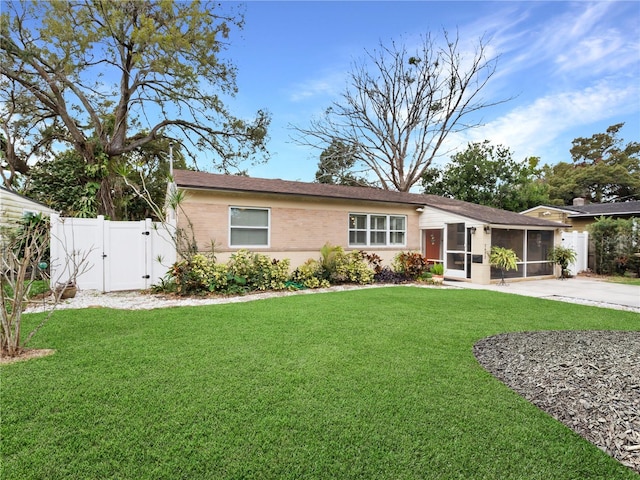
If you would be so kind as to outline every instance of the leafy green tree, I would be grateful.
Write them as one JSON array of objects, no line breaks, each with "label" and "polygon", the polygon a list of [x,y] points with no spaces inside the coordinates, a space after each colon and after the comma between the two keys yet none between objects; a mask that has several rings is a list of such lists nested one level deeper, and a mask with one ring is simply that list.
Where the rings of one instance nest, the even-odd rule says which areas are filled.
[{"label": "leafy green tree", "polygon": [[[118,179],[116,172],[121,163],[160,136],[177,139],[192,156],[207,151],[213,152],[212,165],[222,171],[232,171],[245,162],[267,154],[265,146],[269,115],[260,110],[254,120],[248,121],[232,116],[222,100],[236,93],[235,67],[220,54],[228,44],[232,29],[244,27],[243,16],[235,12],[233,4],[144,0],[72,0],[49,2],[5,2],[0,21],[0,90],[10,101],[11,108],[0,117],[3,132],[9,131],[9,145],[28,144],[66,145],[74,149],[88,166],[104,172],[97,193],[97,211],[112,218],[119,218],[113,195]],[[5,150],[3,161],[16,171],[24,167],[24,159],[14,148]]]},{"label": "leafy green tree", "polygon": [[68,150],[55,156],[53,160],[40,163],[31,168],[29,182],[24,193],[31,198],[46,204],[60,212],[63,216],[92,217],[97,214],[96,193],[100,185],[99,172],[94,171],[93,175],[89,167],[75,150]]},{"label": "leafy green tree", "polygon": [[479,41],[472,55],[464,56],[458,38],[444,33],[441,45],[429,34],[414,51],[394,43],[386,46],[381,44],[379,50],[368,53],[362,62],[354,64],[349,76],[348,85],[340,100],[333,103],[320,118],[312,120],[309,127],[295,127],[297,143],[323,149],[337,140],[345,144],[354,155],[360,167],[365,168],[374,175],[382,188],[407,192],[420,180],[424,172],[439,154],[445,138],[452,132],[458,132],[477,125],[469,116],[501,101],[490,103],[482,100],[479,95],[496,71],[496,59],[489,57],[490,49],[484,39]]},{"label": "leafy green tree", "polygon": [[322,152],[315,177],[318,183],[343,185],[352,186],[371,186],[372,184],[363,177],[358,177],[356,172],[353,171],[357,161],[357,157],[353,147],[345,144],[339,140],[333,140],[330,146]]},{"label": "leafy green tree", "polygon": [[[82,217],[86,218],[95,217],[98,213],[97,195],[102,179],[108,172],[93,165],[87,165],[75,150],[68,150],[55,156],[53,160],[36,164],[29,172],[29,181],[24,192],[29,197],[44,203],[61,212],[62,216]],[[139,185],[142,181],[152,202],[156,205],[163,205],[165,197],[169,172],[169,164],[167,153],[169,140],[162,138],[145,145],[133,154],[128,154],[126,162],[130,167],[126,172],[127,180],[135,185]],[[116,176],[113,186],[112,196],[117,218],[129,220],[141,220],[145,218],[160,220],[147,202],[125,184],[124,179],[119,180]],[[187,166],[184,157],[178,148],[174,154],[174,167],[183,169]]]},{"label": "leafy green tree", "polygon": [[582,197],[593,203],[610,202],[640,199],[640,143],[632,141],[623,146],[623,140],[617,137],[624,123],[609,126],[605,133],[595,134],[588,138],[576,138],[570,151],[573,163],[561,162],[552,166],[545,167],[544,178],[549,187],[551,203],[559,205],[571,205],[574,198]]},{"label": "leafy green tree", "polygon": [[[170,171],[168,153],[171,140],[167,138],[159,138],[147,144],[129,157],[126,163],[128,167],[117,172],[126,176],[126,183],[122,177],[118,183],[119,192],[121,200],[119,204],[120,210],[120,217],[133,220],[139,220],[149,218],[160,221],[157,210],[152,205],[162,208],[165,203],[165,199]],[[173,145],[173,165],[175,169],[187,169],[188,167],[180,145]],[[141,197],[132,189],[125,185],[127,182],[136,186],[137,191],[146,191],[146,197]],[[150,206],[149,200],[153,203]]]},{"label": "leafy green tree", "polygon": [[512,211],[520,211],[548,202],[547,188],[539,179],[540,172],[538,158],[532,157],[523,162],[513,160],[511,151],[507,147],[491,145],[488,141],[468,144],[466,150],[453,156],[450,162],[441,168],[432,167],[426,170],[422,180],[424,193],[438,195]]}]

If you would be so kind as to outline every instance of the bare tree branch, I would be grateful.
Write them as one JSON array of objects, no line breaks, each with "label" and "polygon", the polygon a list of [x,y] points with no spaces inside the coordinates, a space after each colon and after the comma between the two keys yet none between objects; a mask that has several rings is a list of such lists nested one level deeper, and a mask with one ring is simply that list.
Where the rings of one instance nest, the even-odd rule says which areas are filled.
[{"label": "bare tree branch", "polygon": [[302,145],[325,149],[334,141],[338,140],[356,151],[358,161],[372,171],[385,189],[407,191],[420,180],[425,171],[436,157],[443,154],[442,149],[447,135],[480,125],[470,117],[473,112],[507,101],[501,100],[490,102],[481,99],[479,95],[496,71],[497,58],[487,58],[487,43],[481,38],[471,59],[462,56],[458,37],[453,38],[445,31],[443,35],[444,46],[438,46],[432,36],[427,36],[414,55],[410,55],[407,48],[393,43],[388,47],[380,43],[380,50],[366,53],[365,60],[354,64],[348,79],[348,85],[339,101],[334,102],[321,118],[312,120],[309,127],[294,126],[294,141]]}]

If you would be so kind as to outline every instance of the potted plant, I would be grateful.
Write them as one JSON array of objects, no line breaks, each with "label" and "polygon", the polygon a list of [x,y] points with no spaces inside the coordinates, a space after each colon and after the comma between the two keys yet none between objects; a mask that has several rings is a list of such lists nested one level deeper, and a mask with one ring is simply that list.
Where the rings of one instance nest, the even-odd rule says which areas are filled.
[{"label": "potted plant", "polygon": [[434,284],[442,284],[444,280],[444,268],[443,264],[439,263],[436,263],[430,267],[431,278]]},{"label": "potted plant", "polygon": [[495,246],[491,248],[490,259],[490,265],[500,269],[501,273],[501,280],[499,285],[507,285],[504,278],[504,272],[510,270],[517,270],[517,263],[519,260],[515,252],[511,249]]},{"label": "potted plant", "polygon": [[564,279],[568,277],[568,265],[576,261],[576,257],[577,253],[573,249],[566,247],[560,246],[556,246],[549,252],[548,256],[548,260],[560,266],[561,270],[560,279]]},{"label": "potted plant", "polygon": [[57,285],[55,291],[56,297],[60,299],[65,299],[74,298],[77,292],[77,286],[75,282],[71,280]]}]

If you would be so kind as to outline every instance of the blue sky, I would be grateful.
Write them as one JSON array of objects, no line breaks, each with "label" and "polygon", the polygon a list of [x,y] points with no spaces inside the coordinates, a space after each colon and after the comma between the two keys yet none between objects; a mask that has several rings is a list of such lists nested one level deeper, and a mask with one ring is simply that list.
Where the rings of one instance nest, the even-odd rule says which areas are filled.
[{"label": "blue sky", "polygon": [[510,102],[482,111],[483,126],[449,139],[449,147],[464,149],[468,142],[486,140],[509,147],[517,160],[536,155],[549,164],[571,160],[569,150],[573,139],[603,132],[612,124],[625,122],[621,135],[625,142],[640,141],[640,2],[459,2],[381,2],[286,2],[255,1],[245,4],[245,30],[233,33],[227,54],[238,68],[238,95],[228,104],[233,114],[250,118],[261,107],[272,114],[269,145],[271,158],[267,164],[248,168],[250,176],[305,181],[313,181],[321,151],[292,144],[290,125],[308,126],[310,119],[340,98],[353,61],[364,58],[365,52],[394,40],[410,46],[418,42],[421,34],[458,31],[461,40],[472,45],[483,35],[490,39],[492,54],[500,56],[496,74],[484,91],[483,98],[489,101],[515,97]]}]

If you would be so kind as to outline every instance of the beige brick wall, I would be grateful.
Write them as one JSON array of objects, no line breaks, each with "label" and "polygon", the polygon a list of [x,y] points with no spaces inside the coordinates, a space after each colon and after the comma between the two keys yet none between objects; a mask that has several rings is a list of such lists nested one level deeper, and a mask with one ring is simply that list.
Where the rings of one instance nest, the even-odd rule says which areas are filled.
[{"label": "beige brick wall", "polygon": [[420,251],[420,238],[418,226],[419,213],[415,211],[415,206],[407,205],[392,205],[376,202],[347,202],[333,199],[317,200],[278,195],[221,193],[208,191],[188,190],[182,208],[183,212],[178,212],[178,219],[180,227],[187,227],[187,217],[191,220],[196,240],[201,250],[208,251],[210,243],[214,239],[216,246],[216,254],[219,261],[225,261],[236,248],[229,247],[229,207],[236,206],[271,208],[271,218],[270,247],[251,249],[279,259],[289,258],[294,268],[310,258],[318,258],[320,248],[327,242],[333,245],[339,245],[348,250],[348,213],[392,214],[407,215],[407,246],[399,249],[396,247],[366,248],[366,252],[377,253],[389,264],[397,252],[411,250]]}]

